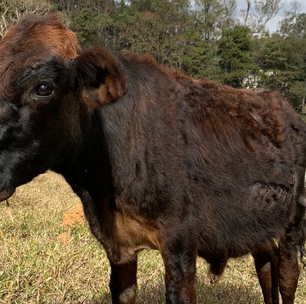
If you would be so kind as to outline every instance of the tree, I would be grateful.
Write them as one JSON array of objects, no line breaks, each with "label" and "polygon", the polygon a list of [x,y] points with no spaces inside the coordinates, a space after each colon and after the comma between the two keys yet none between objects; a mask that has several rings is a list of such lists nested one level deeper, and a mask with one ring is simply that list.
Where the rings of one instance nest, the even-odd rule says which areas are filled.
[{"label": "tree", "polygon": [[274,34],[269,38],[265,39],[261,39],[257,46],[257,50],[254,54],[255,61],[262,71],[261,81],[260,85],[266,88],[278,91],[291,101],[297,110],[301,110],[303,99],[305,100],[305,84],[306,50],[306,40],[296,36],[282,37],[278,34]]},{"label": "tree", "polygon": [[100,12],[91,8],[84,8],[79,11],[73,13],[71,17],[71,22],[70,27],[76,34],[80,43],[84,46],[91,46],[97,44],[101,44],[107,47],[115,49],[117,48],[118,41],[117,40],[116,33],[117,29],[113,19],[109,14]]},{"label": "tree", "polygon": [[285,15],[281,22],[280,23],[280,30],[277,32],[283,37],[285,37],[296,36],[302,39],[302,38],[306,38],[306,30],[305,26],[306,22],[306,14],[304,13],[300,13],[301,9],[301,3],[297,1],[293,1],[291,4],[291,8],[287,11],[285,11]]},{"label": "tree", "polygon": [[195,7],[196,9],[190,12],[191,21],[191,25],[186,33],[187,37],[187,45],[184,53],[183,66],[183,71],[195,77],[200,78],[208,77],[216,80],[220,80],[220,68],[216,60],[218,47],[218,40],[221,36],[223,31],[235,25],[237,21],[235,17],[236,6],[237,4],[236,0],[195,0]]},{"label": "tree", "polygon": [[221,31],[222,32],[227,29],[232,28],[236,25],[238,25],[238,20],[236,17],[237,4],[237,0],[220,0],[220,5],[221,3],[222,10],[219,21],[218,22],[218,27]]},{"label": "tree", "polygon": [[71,23],[70,27],[76,34],[79,41],[82,45],[93,45],[97,44],[98,40],[98,30],[100,18],[99,12],[89,8],[82,8],[79,12],[75,12],[71,17]]},{"label": "tree", "polygon": [[52,0],[54,1],[58,1],[61,8],[65,11],[70,10],[71,23],[69,27],[76,32],[78,38],[82,45],[90,46],[96,44],[101,44],[114,49],[119,49],[119,22],[117,22],[118,4],[113,0],[106,0],[102,1],[98,0],[88,0],[84,1],[70,0]]},{"label": "tree", "polygon": [[283,18],[279,24],[280,25],[280,29],[277,31],[282,37],[286,36],[290,34],[292,25],[295,23],[296,22],[294,22],[301,9],[301,3],[297,1],[292,1],[291,4],[290,9],[285,11],[284,13],[284,17]]},{"label": "tree", "polygon": [[142,1],[130,1],[130,5],[124,3],[119,11],[119,16],[124,17],[121,19],[120,36],[120,43],[123,49],[139,53],[147,53],[153,55],[160,64],[166,65],[180,69],[182,65],[182,58],[186,45],[186,33],[189,23],[189,1],[183,0],[177,0],[173,1],[165,0],[144,0]]},{"label": "tree", "polygon": [[202,39],[202,37],[198,31],[190,30],[187,34],[187,45],[185,49],[183,57],[182,70],[186,73],[196,78],[203,78],[207,76],[207,67],[209,59],[208,53],[209,47],[208,42]]},{"label": "tree", "polygon": [[34,0],[1,0],[0,5],[0,20],[1,18],[0,27],[0,41],[11,24],[17,22],[20,17],[27,14],[45,14],[54,10],[53,5],[47,0],[36,1]]},{"label": "tree", "polygon": [[219,48],[217,53],[219,57],[219,63],[221,70],[223,73],[222,78],[222,82],[237,88],[243,87],[243,80],[257,69],[253,63],[251,48],[251,40],[249,35],[250,31],[249,29],[241,25],[238,25],[231,29],[224,31],[222,37],[219,41]]},{"label": "tree", "polygon": [[197,8],[194,15],[196,20],[196,26],[200,32],[204,40],[209,41],[218,40],[216,39],[220,36],[220,32],[217,26],[218,22],[220,19],[222,14],[223,8],[219,0],[195,0],[196,8]]},{"label": "tree", "polygon": [[275,17],[276,17],[282,7],[282,0],[245,0],[247,5],[246,9],[241,11],[244,18],[244,26],[251,28],[251,34],[256,33],[260,33],[264,31],[267,23]]},{"label": "tree", "polygon": [[299,13],[301,9],[301,2],[294,1],[291,6],[290,10],[286,12],[285,16],[280,25],[279,34],[286,40],[288,45],[290,58],[290,62],[299,70],[299,77],[297,77],[290,88],[290,97],[293,102],[297,108],[302,110],[303,113],[306,113],[306,30],[305,26],[306,22],[306,13]]},{"label": "tree", "polygon": [[116,5],[115,0],[81,0],[83,1],[77,0],[49,0],[56,5],[58,11],[65,11],[69,16],[76,12],[76,11],[80,11],[85,8],[89,8],[94,10],[98,12],[99,13],[105,13],[110,14],[116,9]]}]

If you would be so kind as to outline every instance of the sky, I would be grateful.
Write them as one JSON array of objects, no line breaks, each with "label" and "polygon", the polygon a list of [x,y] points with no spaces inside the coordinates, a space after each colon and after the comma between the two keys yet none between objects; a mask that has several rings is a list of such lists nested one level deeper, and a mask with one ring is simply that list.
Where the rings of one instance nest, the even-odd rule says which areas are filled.
[{"label": "sky", "polygon": [[[284,10],[289,10],[290,8],[290,0],[282,0],[282,5],[283,5],[282,9],[279,13],[278,16],[274,17],[272,20],[268,22],[266,27],[269,29],[270,33],[275,32],[278,26],[279,21],[282,20],[282,15],[283,17]],[[246,9],[246,0],[237,0],[237,8],[239,12],[242,9]],[[306,1],[304,0],[299,0],[299,2],[301,2],[302,9],[300,13],[306,13]]]}]

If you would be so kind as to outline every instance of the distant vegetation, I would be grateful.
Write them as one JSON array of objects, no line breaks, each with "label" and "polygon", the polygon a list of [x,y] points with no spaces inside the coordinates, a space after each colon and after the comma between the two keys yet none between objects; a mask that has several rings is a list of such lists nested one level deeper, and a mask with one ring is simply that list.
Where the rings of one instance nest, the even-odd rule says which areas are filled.
[{"label": "distant vegetation", "polygon": [[0,38],[3,36],[9,25],[27,13],[45,14],[51,12],[58,13],[70,28],[75,31],[81,44],[86,47],[99,43],[116,50],[151,54],[160,64],[178,69],[196,78],[209,78],[238,88],[259,87],[277,90],[290,100],[298,111],[305,109],[306,81],[306,14],[301,12],[299,1],[292,1],[290,10],[284,13],[276,33],[269,33],[266,28],[266,23],[280,13],[284,0],[245,0],[245,11],[237,10],[237,0],[86,0],[82,1],[76,0],[1,0],[0,5]]}]

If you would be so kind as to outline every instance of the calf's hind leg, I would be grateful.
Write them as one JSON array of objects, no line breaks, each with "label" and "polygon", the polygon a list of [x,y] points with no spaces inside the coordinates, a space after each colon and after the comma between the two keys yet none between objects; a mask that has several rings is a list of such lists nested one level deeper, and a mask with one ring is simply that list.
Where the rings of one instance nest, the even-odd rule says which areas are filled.
[{"label": "calf's hind leg", "polygon": [[292,239],[290,235],[287,235],[285,239],[280,242],[279,263],[280,290],[281,296],[284,304],[294,304],[295,292],[297,287],[299,275],[299,270],[297,257],[298,253],[297,246],[295,242]]},{"label": "calf's hind leg", "polygon": [[[304,187],[303,182],[301,186],[302,191],[301,192],[299,201],[301,204],[296,204],[296,215],[292,224],[287,228],[286,233],[283,239],[281,239],[279,246],[279,272],[280,284],[279,284],[281,296],[284,304],[293,304],[299,276],[298,255],[298,248],[303,248],[305,241],[305,198]],[[302,257],[303,255],[301,251]]]},{"label": "calf's hind leg", "polygon": [[275,244],[270,251],[257,253],[252,254],[254,259],[255,265],[256,270],[261,288],[263,293],[264,299],[265,304],[279,304],[279,287],[278,289],[279,284],[278,263],[278,249]]},{"label": "calf's hind leg", "polygon": [[117,265],[110,261],[111,269],[111,275],[110,286],[112,301],[113,304],[134,304],[136,298],[137,276],[137,261],[136,259],[128,263]]}]

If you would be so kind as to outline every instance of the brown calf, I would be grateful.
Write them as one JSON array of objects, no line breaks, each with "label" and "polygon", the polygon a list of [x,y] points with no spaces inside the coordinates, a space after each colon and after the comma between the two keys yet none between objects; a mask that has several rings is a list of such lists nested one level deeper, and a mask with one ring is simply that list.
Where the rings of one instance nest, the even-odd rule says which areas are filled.
[{"label": "brown calf", "polygon": [[254,256],[256,268],[266,303],[278,303],[278,285],[284,304],[293,303],[299,275],[298,262],[298,247],[303,258],[305,233],[304,169],[306,165],[306,126],[287,101],[275,92],[238,90],[209,81],[197,81],[179,73],[161,68],[149,57],[115,54],[100,46],[81,51],[74,34],[53,16],[44,17],[28,16],[10,29],[0,44],[0,199],[5,200],[13,194],[16,188],[48,169],[61,173],[81,199],[92,232],[105,248],[112,268],[110,285],[113,303],[135,304],[137,259],[137,253],[145,247],[160,250],[165,266],[166,302],[170,304],[197,303],[196,288],[196,257],[201,256],[211,264],[211,271],[217,275],[222,274],[228,258],[238,257],[250,253]]}]

